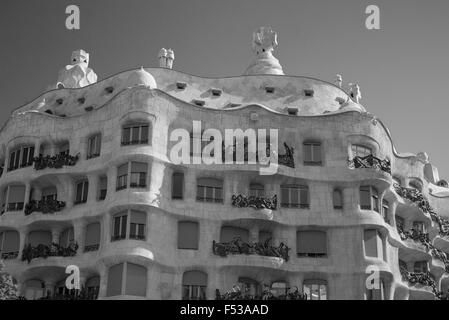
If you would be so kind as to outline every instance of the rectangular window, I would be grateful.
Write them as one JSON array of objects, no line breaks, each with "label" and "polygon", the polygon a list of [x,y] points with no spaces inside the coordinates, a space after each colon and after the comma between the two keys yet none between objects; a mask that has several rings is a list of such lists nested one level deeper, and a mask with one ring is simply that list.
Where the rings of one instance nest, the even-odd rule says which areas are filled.
[{"label": "rectangular window", "polygon": [[99,182],[99,200],[104,200],[106,198],[107,192],[107,177],[100,177]]},{"label": "rectangular window", "polygon": [[185,221],[179,221],[178,224],[178,249],[185,249],[198,250],[199,236],[199,226],[197,222]]},{"label": "rectangular window", "polygon": [[100,223],[96,222],[88,225],[87,225],[86,229],[85,242],[85,246],[84,251],[95,251],[99,249],[101,231],[101,227]]},{"label": "rectangular window", "polygon": [[304,150],[304,165],[312,165],[321,166],[322,164],[321,142],[306,142],[303,144]]},{"label": "rectangular window", "polygon": [[362,210],[371,210],[371,198],[370,187],[368,186],[361,186],[360,189],[360,206]]},{"label": "rectangular window", "polygon": [[127,187],[128,168],[128,163],[127,163],[118,167],[117,180],[117,184],[116,188],[117,192],[119,190],[126,189]]},{"label": "rectangular window", "polygon": [[418,221],[414,221],[413,224],[413,229],[421,233],[426,233],[426,231],[425,224],[422,222]]},{"label": "rectangular window", "polygon": [[75,204],[87,203],[88,191],[88,180],[80,182],[77,183],[76,194]]},{"label": "rectangular window", "polygon": [[133,188],[144,188],[146,187],[147,167],[148,167],[147,163],[135,162],[131,162],[131,176],[130,187]]},{"label": "rectangular window", "polygon": [[33,164],[34,152],[34,146],[28,146],[24,147],[21,147],[11,152],[10,155],[9,162],[8,171],[16,170],[16,169],[30,166]]},{"label": "rectangular window", "polygon": [[122,138],[122,145],[139,144],[147,144],[149,141],[149,125],[147,124],[137,124],[133,125],[130,125],[123,127]]},{"label": "rectangular window", "polygon": [[24,147],[22,150],[22,161],[20,166],[23,167],[31,166],[33,162],[34,154],[34,147]]},{"label": "rectangular window", "polygon": [[25,198],[25,186],[9,186],[8,203],[7,207],[7,211],[19,211],[23,210]]},{"label": "rectangular window", "polygon": [[417,273],[427,273],[428,269],[428,262],[426,261],[418,261],[414,263],[414,272]]},{"label": "rectangular window", "polygon": [[135,211],[131,211],[130,232],[130,239],[143,240],[145,240],[145,235],[146,217],[146,213],[144,212]]},{"label": "rectangular window", "polygon": [[114,230],[112,238],[112,241],[126,239],[127,229],[127,214],[123,214],[125,215],[119,215],[114,217]]},{"label": "rectangular window", "polygon": [[197,201],[210,202],[223,203],[222,187],[222,183],[220,180],[204,178],[198,180],[197,189]]},{"label": "rectangular window", "polygon": [[309,200],[309,191],[307,186],[285,185],[281,187],[281,207],[290,208],[298,208],[307,209],[310,207]]},{"label": "rectangular window", "polygon": [[327,300],[327,286],[325,282],[326,281],[318,280],[305,280],[303,286],[303,293],[305,293],[307,297],[307,300]]},{"label": "rectangular window", "polygon": [[101,145],[101,134],[96,134],[88,139],[88,146],[87,159],[91,159],[92,158],[97,157],[100,155]]},{"label": "rectangular window", "polygon": [[172,199],[183,199],[184,181],[184,174],[180,172],[174,172],[172,178]]},{"label": "rectangular window", "polygon": [[343,203],[342,194],[341,190],[337,189],[333,190],[333,205],[334,209],[340,210],[343,209]]},{"label": "rectangular window", "polygon": [[367,229],[369,230],[364,230],[364,240],[365,256],[370,257],[379,258],[383,258],[383,245],[381,236],[378,230],[372,229]]},{"label": "rectangular window", "polygon": [[306,230],[302,231],[297,231],[297,253],[298,257],[315,257],[313,258],[322,257],[327,257],[327,237],[326,232],[322,231],[310,230]]}]

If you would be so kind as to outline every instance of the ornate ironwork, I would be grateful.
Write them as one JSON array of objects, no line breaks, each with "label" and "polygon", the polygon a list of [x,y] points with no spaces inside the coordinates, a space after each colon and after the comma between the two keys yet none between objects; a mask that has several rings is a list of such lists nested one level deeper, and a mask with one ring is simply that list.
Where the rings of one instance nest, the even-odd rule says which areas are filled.
[{"label": "ornate ironwork", "polygon": [[13,252],[11,252],[3,253],[1,255],[1,259],[5,260],[16,259],[18,256],[19,252],[17,251]]},{"label": "ornate ironwork", "polygon": [[90,290],[89,288],[82,287],[84,288],[82,288],[78,290],[77,289],[67,290],[62,294],[58,294],[48,295],[38,299],[41,300],[97,300],[98,296],[98,289],[94,290]]},{"label": "ornate ironwork", "polygon": [[279,154],[278,157],[278,162],[279,164],[293,168],[295,168],[294,159],[294,148],[287,145],[288,144],[284,142],[285,154]]},{"label": "ornate ironwork", "polygon": [[391,163],[389,159],[382,160],[378,158],[371,154],[364,157],[357,156],[352,159],[348,159],[348,166],[351,168],[356,168],[354,169],[363,168],[371,168],[385,172],[391,175]]},{"label": "ornate ironwork", "polygon": [[260,295],[253,295],[249,294],[249,287],[244,285],[243,291],[239,285],[234,285],[232,289],[227,291],[222,295],[219,289],[216,289],[215,294],[215,300],[307,300],[307,294],[303,293],[300,293],[298,287],[286,288],[286,293],[275,297],[267,285],[264,285],[264,289]]},{"label": "ornate ironwork", "polygon": [[35,247],[31,246],[31,244],[26,245],[23,250],[22,257],[22,261],[26,261],[30,263],[32,259],[39,258],[41,257],[45,259],[45,258],[55,256],[68,257],[72,257],[76,255],[78,248],[78,244],[75,242],[71,242],[67,247],[63,247],[58,244],[52,243],[49,247],[48,245],[40,244]]},{"label": "ornate ironwork", "polygon": [[277,208],[277,195],[275,195],[271,198],[260,197],[254,196],[249,196],[249,197],[241,195],[233,195],[232,198],[232,205],[239,208],[250,207],[256,209],[265,209],[276,210]]},{"label": "ornate ironwork", "polygon": [[410,201],[421,210],[421,211],[430,215],[432,220],[438,224],[439,228],[439,234],[442,236],[449,236],[449,220],[438,215],[436,211],[431,207],[429,202],[423,195],[420,191],[414,188],[409,188],[403,187],[396,183],[393,184],[395,190],[397,194],[401,196],[401,197]]},{"label": "ornate ironwork", "polygon": [[89,252],[98,251],[99,249],[99,244],[94,244],[96,245],[89,245],[84,247],[84,252]]},{"label": "ornate ironwork", "polygon": [[29,215],[34,212],[41,212],[44,214],[50,214],[61,211],[66,206],[66,202],[50,199],[45,199],[47,200],[35,201],[37,200],[32,200],[28,203],[26,204],[25,209],[25,215]]},{"label": "ornate ironwork", "polygon": [[72,166],[76,165],[77,161],[79,160],[80,154],[74,156],[67,154],[64,153],[53,156],[46,155],[46,156],[41,155],[33,158],[34,164],[34,170],[42,170],[46,168],[54,168],[58,169],[64,166]]},{"label": "ornate ironwork", "polygon": [[418,230],[413,228],[409,231],[404,231],[401,226],[396,226],[401,239],[402,240],[410,239],[416,242],[420,243],[425,246],[426,250],[435,258],[443,262],[445,266],[445,271],[449,273],[449,260],[445,252],[435,247],[430,240],[429,233],[424,233]]},{"label": "ornate ironwork", "polygon": [[277,257],[282,258],[287,262],[289,258],[289,253],[290,248],[282,242],[280,244],[278,247],[271,245],[272,239],[270,238],[264,242],[250,243],[243,242],[240,237],[237,237],[230,241],[231,242],[219,243],[213,240],[213,253],[222,257],[225,257],[229,254],[244,254],[248,255],[255,254],[263,256]]}]

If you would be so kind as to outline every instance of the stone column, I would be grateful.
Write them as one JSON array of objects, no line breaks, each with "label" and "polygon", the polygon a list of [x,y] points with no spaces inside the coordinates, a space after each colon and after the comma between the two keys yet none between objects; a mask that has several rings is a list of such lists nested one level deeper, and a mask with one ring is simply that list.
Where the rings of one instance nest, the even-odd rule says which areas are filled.
[{"label": "stone column", "polygon": [[17,232],[19,232],[19,250],[18,259],[21,259],[22,257],[23,250],[26,244],[27,230],[25,229],[21,229]]},{"label": "stone column", "polygon": [[79,248],[79,253],[83,253],[84,252],[85,240],[85,235],[86,225],[85,221],[76,221],[74,224],[74,236],[75,240],[78,244]]},{"label": "stone column", "polygon": [[40,153],[40,149],[41,143],[39,140],[35,142],[34,149],[35,147],[34,151],[34,155],[32,156],[37,157],[38,157]]},{"label": "stone column", "polygon": [[75,188],[73,180],[69,177],[63,181],[66,185],[67,186],[66,199],[65,198],[67,208],[72,208],[74,204],[75,198]]},{"label": "stone column", "polygon": [[110,243],[111,239],[111,215],[108,213],[107,213],[103,215],[103,222],[101,223],[102,229],[101,231],[102,237],[101,245],[106,245]]},{"label": "stone column", "polygon": [[30,181],[26,181],[25,186],[25,194],[24,205],[24,209],[25,211],[25,207],[28,202],[29,204],[30,199],[31,189],[31,185]]},{"label": "stone column", "polygon": [[96,202],[97,198],[98,188],[98,181],[99,179],[97,175],[93,174],[90,174],[87,176],[88,180],[88,186],[89,184],[88,191],[88,197],[87,201],[88,203],[92,203]]},{"label": "stone column", "polygon": [[185,193],[184,197],[188,202],[192,203],[196,202],[196,193],[197,189],[196,184],[196,175],[194,170],[190,169],[185,173]]},{"label": "stone column", "polygon": [[111,199],[112,195],[112,194],[116,192],[117,178],[117,166],[114,165],[114,166],[109,167],[107,174],[107,191],[106,200],[107,200]]},{"label": "stone column", "polygon": [[56,283],[54,279],[43,279],[45,287],[44,290],[44,296],[49,296],[47,295],[53,296],[55,293]]},{"label": "stone column", "polygon": [[108,273],[109,269],[105,266],[102,266],[100,272],[100,287],[98,297],[98,299],[102,299],[106,297],[107,295],[107,291]]}]

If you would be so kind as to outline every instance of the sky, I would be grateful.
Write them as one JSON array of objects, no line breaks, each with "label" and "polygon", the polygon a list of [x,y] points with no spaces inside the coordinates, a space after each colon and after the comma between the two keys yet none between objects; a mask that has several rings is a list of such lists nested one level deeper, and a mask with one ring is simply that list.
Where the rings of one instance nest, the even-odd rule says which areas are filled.
[{"label": "sky", "polygon": [[[82,48],[90,53],[90,66],[97,74],[100,80],[130,68],[158,66],[157,55],[161,47],[173,48],[175,54],[174,69],[199,76],[210,77],[238,76],[242,74],[250,62],[252,33],[260,26],[271,26],[278,34],[278,46],[274,52],[287,75],[309,76],[332,82],[337,73],[342,74],[344,83],[356,83],[360,85],[364,107],[383,121],[391,132],[396,149],[400,152],[427,152],[431,162],[439,169],[440,179],[449,179],[449,99],[449,0],[242,0],[157,0],[31,0],[0,0],[0,127],[6,121],[12,110],[34,99],[55,83],[59,69],[70,63],[71,51]],[[66,7],[72,4],[80,6],[81,30],[69,30],[65,27]],[[368,30],[365,26],[367,5],[377,5],[380,10],[380,30]]]}]

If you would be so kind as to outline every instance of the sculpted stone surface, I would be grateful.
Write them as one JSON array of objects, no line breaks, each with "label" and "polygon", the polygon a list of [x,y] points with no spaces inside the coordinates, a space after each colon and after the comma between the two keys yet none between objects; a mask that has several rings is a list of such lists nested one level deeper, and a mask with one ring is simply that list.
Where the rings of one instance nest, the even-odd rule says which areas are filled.
[{"label": "sculpted stone surface", "polygon": [[272,52],[275,46],[277,46],[277,33],[268,27],[261,27],[258,31],[253,34],[252,49],[254,55],[252,61],[249,66],[245,72],[245,75],[269,74],[278,75],[283,75],[284,73],[282,67],[277,59],[273,56]]},{"label": "sculpted stone surface", "polygon": [[81,49],[73,52],[71,58],[71,64],[66,66],[59,71],[57,83],[55,88],[80,88],[97,82],[97,75],[92,69],[88,67],[89,63],[89,54]]}]

